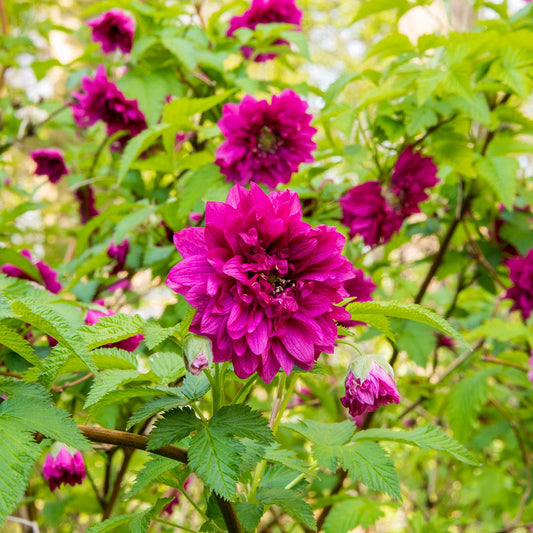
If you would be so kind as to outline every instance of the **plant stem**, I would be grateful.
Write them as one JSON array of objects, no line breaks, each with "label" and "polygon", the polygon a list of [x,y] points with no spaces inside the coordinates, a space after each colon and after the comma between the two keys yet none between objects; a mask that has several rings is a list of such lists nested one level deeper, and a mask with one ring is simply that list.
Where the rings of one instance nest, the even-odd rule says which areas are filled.
[{"label": "plant stem", "polygon": [[235,396],[231,402],[231,404],[237,404],[243,398],[244,398],[257,379],[258,378],[258,374],[256,373],[251,376],[241,388]]},{"label": "plant stem", "polygon": [[197,531],[178,524],[173,522],[168,521],[157,517],[153,517],[152,520],[158,523],[183,530],[189,532],[193,533],[197,533]]}]

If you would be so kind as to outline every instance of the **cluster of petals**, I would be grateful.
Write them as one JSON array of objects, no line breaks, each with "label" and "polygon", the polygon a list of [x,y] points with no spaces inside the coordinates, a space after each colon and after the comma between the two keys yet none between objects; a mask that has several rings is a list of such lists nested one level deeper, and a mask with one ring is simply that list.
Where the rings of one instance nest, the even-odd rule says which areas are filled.
[{"label": "cluster of petals", "polygon": [[115,259],[116,263],[111,272],[112,276],[117,273],[124,269],[126,261],[127,256],[129,251],[129,243],[128,239],[124,239],[120,244],[116,244],[112,241],[107,250],[107,254],[111,259]]},{"label": "cluster of petals", "polygon": [[379,181],[369,181],[352,188],[339,199],[343,217],[341,222],[349,228],[350,236],[360,235],[363,239],[365,244],[372,247],[387,243],[400,229],[403,222],[409,215],[420,212],[419,204],[428,198],[427,189],[436,185],[439,181],[436,175],[438,170],[431,157],[425,157],[414,151],[412,147],[407,147],[397,159],[390,183],[390,190],[385,191]]},{"label": "cluster of petals", "polygon": [[32,152],[31,156],[36,165],[35,175],[44,175],[48,177],[51,183],[55,183],[59,181],[63,175],[67,175],[68,171],[61,151],[54,149],[39,149]]},{"label": "cluster of petals", "polygon": [[253,181],[263,183],[272,188],[276,187],[279,183],[288,183],[293,173],[297,171],[301,163],[309,163],[314,161],[312,153],[316,146],[312,139],[317,130],[310,125],[313,116],[307,112],[308,104],[292,90],[286,89],[279,95],[274,95],[271,102],[256,99],[248,95],[238,104],[226,104],[223,108],[223,118],[217,123],[226,140],[216,151],[216,163],[227,179],[243,185]]},{"label": "cluster of petals", "polygon": [[[128,338],[106,345],[106,347],[115,347],[130,352],[135,351],[144,337],[141,333]],[[97,310],[89,309],[86,314],[85,319],[85,323],[88,325],[93,325],[100,321],[101,317],[111,316],[115,314],[112,310],[108,310],[105,312]],[[103,306],[103,300],[99,300],[93,303]]]},{"label": "cluster of petals", "polygon": [[94,190],[91,186],[87,185],[76,189],[74,194],[79,204],[79,208],[80,218],[83,225],[84,225],[91,219],[99,214],[95,204],[95,197]]},{"label": "cluster of petals", "polygon": [[237,376],[244,379],[256,372],[265,382],[269,383],[280,369],[289,374],[295,365],[309,371],[321,352],[333,353],[337,330],[336,321],[349,319],[349,312],[336,305],[348,295],[344,287],[345,282],[354,276],[353,267],[341,254],[345,238],[332,227],[324,226],[313,227],[303,222],[300,202],[297,194],[289,190],[272,192],[268,195],[252,182],[250,191],[237,184],[231,189],[226,202],[207,202],[205,216],[205,228],[187,228],[174,235],[174,243],[184,259],[171,269],[166,285],[182,295],[197,311],[189,331],[211,338],[214,362],[232,361]]},{"label": "cluster of petals", "polygon": [[128,140],[137,135],[147,127],[145,116],[140,110],[137,101],[127,99],[114,83],[107,78],[105,67],[100,64],[93,80],[88,76],[83,77],[81,82],[82,92],[72,93],[76,101],[71,107],[76,124],[83,128],[90,126],[101,120],[106,124],[108,137],[120,131],[128,132],[115,142],[112,148],[116,150],[123,149]]},{"label": "cluster of petals", "polygon": [[[295,0],[252,0],[251,7],[241,15],[233,17],[230,21],[230,25],[227,31],[227,36],[232,37],[238,28],[248,28],[254,30],[258,24],[281,23],[291,24],[295,26],[300,30],[303,13],[296,5]],[[275,58],[277,54],[271,53],[265,53],[254,56],[254,61],[259,62],[263,62]],[[241,50],[245,58],[251,57],[254,53],[253,47],[247,46],[243,46]],[[274,44],[279,45],[288,44],[286,40],[278,40]]]},{"label": "cluster of petals", "polygon": [[47,454],[43,467],[43,476],[48,481],[50,489],[53,491],[58,488],[63,484],[68,484],[72,486],[82,483],[86,476],[85,466],[82,454],[78,450],[73,454],[63,445],[55,458],[52,454]]},{"label": "cluster of petals", "polygon": [[518,256],[507,259],[506,264],[510,271],[509,276],[514,285],[506,291],[505,298],[512,299],[513,303],[511,310],[519,310],[524,320],[528,319],[533,308],[533,249],[531,249],[525,257]]},{"label": "cluster of petals", "polygon": [[364,380],[357,378],[351,370],[348,374],[345,383],[345,396],[341,398],[342,404],[348,409],[351,416],[357,419],[368,412],[373,412],[381,406],[391,403],[398,404],[400,397],[394,380],[390,374],[374,361],[372,361],[370,371]]},{"label": "cluster of petals", "polygon": [[100,42],[104,53],[109,53],[119,49],[124,53],[129,53],[133,46],[133,37],[135,29],[135,20],[127,15],[119,9],[114,8],[91,20],[87,24],[92,30],[92,38],[94,42]]},{"label": "cluster of petals", "polygon": [[31,263],[32,262],[39,272],[41,279],[37,279],[31,276],[15,265],[7,263],[2,266],[1,271],[8,276],[33,281],[43,285],[46,289],[54,294],[60,293],[62,287],[57,278],[57,273],[48,265],[42,261],[34,261],[30,251],[27,249],[21,250],[21,255],[28,259]]}]

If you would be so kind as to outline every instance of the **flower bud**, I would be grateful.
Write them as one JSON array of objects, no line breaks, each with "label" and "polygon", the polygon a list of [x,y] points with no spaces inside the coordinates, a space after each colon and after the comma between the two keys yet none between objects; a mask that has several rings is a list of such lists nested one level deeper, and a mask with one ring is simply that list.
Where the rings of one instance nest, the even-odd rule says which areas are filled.
[{"label": "flower bud", "polygon": [[208,338],[193,334],[188,334],[185,338],[183,348],[187,369],[194,375],[200,374],[203,370],[211,364],[213,360],[212,343]]},{"label": "flower bud", "polygon": [[62,446],[58,454],[54,458],[54,454],[48,454],[43,465],[43,476],[49,482],[50,490],[54,491],[63,484],[68,484],[72,486],[82,483],[86,476],[85,467],[83,457],[78,450],[73,454],[68,450],[66,446]]}]

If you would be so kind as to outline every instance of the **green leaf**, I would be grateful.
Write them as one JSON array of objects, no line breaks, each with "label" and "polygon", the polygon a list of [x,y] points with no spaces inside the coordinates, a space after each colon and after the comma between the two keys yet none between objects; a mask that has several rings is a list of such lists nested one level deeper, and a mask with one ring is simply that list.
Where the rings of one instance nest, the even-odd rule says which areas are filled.
[{"label": "green leaf", "polygon": [[374,315],[370,314],[367,315],[363,314],[358,315],[358,320],[367,324],[377,329],[393,341],[396,339],[390,325],[389,319],[385,316]]},{"label": "green leaf", "polygon": [[0,324],[0,344],[6,347],[21,356],[29,363],[40,368],[42,367],[42,363],[35,353],[28,341],[13,330],[4,325]]},{"label": "green leaf", "polygon": [[149,461],[144,464],[142,468],[137,474],[134,482],[129,492],[123,497],[128,500],[136,496],[139,492],[147,487],[157,480],[162,475],[177,467],[178,463],[174,460],[158,456],[152,456]]},{"label": "green leaf", "polygon": [[191,408],[187,407],[182,409],[177,408],[165,414],[163,418],[159,419],[150,433],[148,442],[147,449],[152,450],[173,444],[188,436],[194,431],[200,431],[203,427],[202,423]]},{"label": "green leaf", "polygon": [[388,35],[379,41],[370,48],[367,53],[367,57],[371,57],[375,55],[379,55],[382,58],[393,56],[397,57],[402,54],[414,52],[414,46],[406,35],[401,33],[393,33]]},{"label": "green leaf", "polygon": [[109,316],[102,316],[97,323],[89,326],[83,326],[79,331],[81,335],[84,339],[89,350],[108,344],[117,342],[124,340],[141,333],[143,329],[142,320],[136,315],[132,316],[120,313]]},{"label": "green leaf", "polygon": [[129,513],[131,514],[122,515],[111,518],[104,521],[96,524],[90,527],[85,533],[106,533],[114,530],[119,526],[130,523],[136,515]]},{"label": "green leaf", "polygon": [[429,357],[436,346],[437,339],[428,326],[418,323],[409,322],[403,325],[397,339],[397,347],[399,351],[405,351],[409,357],[418,365],[422,367],[426,367]]},{"label": "green leaf", "polygon": [[132,414],[129,419],[127,425],[127,429],[129,429],[138,423],[158,413],[168,411],[177,407],[180,407],[188,404],[189,400],[184,397],[172,396],[170,397],[163,397],[155,398],[147,403]]},{"label": "green leaf", "polygon": [[104,370],[95,375],[93,384],[88,394],[84,407],[86,409],[96,404],[110,392],[117,390],[120,385],[129,382],[138,378],[140,374],[137,370],[132,370],[113,369],[109,370]]},{"label": "green leaf", "polygon": [[236,485],[239,477],[240,457],[244,451],[244,447],[238,440],[224,432],[208,426],[191,438],[188,453],[190,467],[206,484],[212,490],[225,499],[231,501],[235,497]]},{"label": "green leaf", "polygon": [[351,24],[369,16],[385,11],[393,9],[399,9],[401,13],[409,8],[409,2],[406,0],[374,0],[370,2],[363,2]]},{"label": "green leaf", "polygon": [[128,233],[132,231],[138,226],[147,220],[157,209],[157,207],[152,205],[145,206],[144,204],[140,203],[135,206],[141,206],[141,208],[135,210],[122,218],[115,228],[113,236],[114,242],[122,242],[126,237]]},{"label": "green leaf", "polygon": [[493,156],[487,156],[476,161],[475,167],[481,178],[487,182],[493,190],[497,199],[501,201],[508,209],[512,209],[513,204],[516,192],[516,178],[519,165],[517,160],[509,157]]},{"label": "green leaf", "polygon": [[189,402],[195,401],[203,397],[210,389],[210,385],[208,379],[203,372],[199,375],[187,374],[179,391],[181,394],[189,400]]},{"label": "green leaf", "polygon": [[235,502],[234,507],[238,518],[241,524],[247,532],[252,533],[255,531],[264,512],[264,506],[259,504],[255,504],[251,502]]},{"label": "green leaf", "polygon": [[318,444],[330,446],[341,445],[349,441],[355,431],[355,427],[352,421],[344,421],[340,423],[324,423],[310,420],[306,420],[298,423],[286,423],[283,426],[299,433],[310,441]]},{"label": "green leaf", "polygon": [[153,519],[158,516],[165,507],[172,501],[173,497],[169,497],[165,498],[161,498],[149,509],[135,515],[129,526],[131,533],[147,533]]},{"label": "green leaf", "polygon": [[160,352],[151,356],[148,361],[149,368],[160,378],[160,383],[165,384],[175,381],[185,375],[186,371],[185,365],[183,359],[183,357],[174,352]]},{"label": "green leaf", "polygon": [[144,326],[145,343],[149,350],[152,350],[164,341],[175,334],[178,330],[178,325],[166,328],[163,328],[155,322],[147,322]]},{"label": "green leaf", "polygon": [[413,136],[437,124],[438,122],[438,117],[434,110],[430,107],[426,105],[406,109],[406,130],[408,135]]},{"label": "green leaf", "polygon": [[8,248],[0,248],[0,264],[3,265],[7,263],[12,264],[22,270],[31,277],[35,280],[42,280],[42,276],[36,266],[28,259],[24,256]]},{"label": "green leaf", "polygon": [[447,334],[457,339],[466,344],[461,334],[445,320],[432,311],[419,305],[413,304],[405,304],[393,301],[381,302],[371,301],[373,302],[356,302],[349,304],[346,308],[352,315],[352,319],[359,320],[359,314],[366,315],[373,314],[390,317],[407,319],[426,324]]},{"label": "green leaf", "polygon": [[470,377],[462,379],[458,384],[453,387],[449,395],[447,405],[447,412],[452,430],[459,441],[464,442],[473,431],[475,419],[487,400],[488,386],[487,378],[497,372],[499,368],[493,367],[482,371]]},{"label": "green leaf", "polygon": [[169,128],[169,124],[156,124],[146,129],[131,139],[127,144],[124,150],[121,160],[118,175],[118,183],[120,184],[128,171],[137,157],[157,139],[163,134],[165,130]]},{"label": "green leaf", "polygon": [[464,447],[437,427],[433,426],[426,426],[410,431],[398,431],[387,429],[373,429],[357,432],[352,441],[389,441],[402,443],[419,447],[425,449],[442,451],[467,464],[474,465],[478,465],[478,463]]},{"label": "green leaf", "polygon": [[384,516],[384,512],[381,510],[379,502],[377,502],[357,496],[358,497],[336,503],[332,507],[324,523],[324,533],[348,533],[353,530],[359,525],[364,529],[369,528],[377,522],[380,518]]},{"label": "green leaf", "polygon": [[266,505],[277,505],[296,520],[316,532],[316,522],[311,508],[308,503],[304,500],[300,494],[292,490],[272,488],[266,488],[260,487],[257,491],[257,500]]},{"label": "green leaf", "polygon": [[265,418],[263,418],[260,412],[252,410],[248,405],[242,404],[223,406],[214,416],[209,423],[212,428],[222,432],[226,432],[237,437],[246,438],[259,441],[265,444],[272,444],[274,440],[272,433]]}]

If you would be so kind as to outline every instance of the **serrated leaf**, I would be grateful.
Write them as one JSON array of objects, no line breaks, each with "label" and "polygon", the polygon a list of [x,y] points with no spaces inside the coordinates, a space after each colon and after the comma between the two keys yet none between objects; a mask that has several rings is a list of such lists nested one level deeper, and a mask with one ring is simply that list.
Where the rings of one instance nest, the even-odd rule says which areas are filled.
[{"label": "serrated leaf", "polygon": [[29,363],[40,368],[42,367],[42,363],[35,353],[28,341],[23,337],[13,330],[4,325],[0,324],[0,344],[11,350],[19,355]]},{"label": "serrated leaf", "polygon": [[381,302],[371,301],[373,302],[354,302],[345,307],[352,315],[352,319],[359,320],[359,314],[364,315],[372,314],[390,317],[407,319],[426,324],[447,334],[467,344],[460,333],[445,320],[432,311],[422,306],[414,304],[405,304],[393,301]]},{"label": "serrated leaf", "polygon": [[272,433],[265,418],[263,418],[260,412],[252,410],[248,405],[242,404],[236,404],[222,407],[209,422],[210,427],[221,432],[225,431],[234,436],[256,440],[265,444],[271,444],[274,440]]},{"label": "serrated leaf", "polygon": [[309,469],[308,465],[299,459],[294,451],[282,449],[278,444],[275,444],[267,449],[264,455],[264,459],[270,462],[279,464],[296,471],[307,474],[309,473]]},{"label": "serrated leaf", "polygon": [[138,386],[132,386],[123,390],[113,391],[109,393],[95,404],[91,408],[91,412],[95,412],[100,409],[119,402],[133,398],[138,398],[152,396],[160,396],[164,394],[170,397],[176,396],[175,390],[168,389],[168,390],[161,386],[146,386],[142,387]]},{"label": "serrated leaf", "polygon": [[183,396],[187,398],[190,402],[195,401],[203,397],[210,389],[210,384],[208,379],[203,372],[199,375],[187,374],[179,391]]},{"label": "serrated leaf", "polygon": [[152,350],[164,341],[176,333],[178,326],[174,326],[166,328],[163,328],[154,322],[147,322],[144,326],[145,343],[148,349]]},{"label": "serrated leaf", "polygon": [[130,416],[127,425],[127,429],[144,420],[158,413],[168,411],[177,407],[180,407],[188,404],[189,400],[184,397],[173,396],[167,397],[155,398],[147,403]]},{"label": "serrated leaf", "polygon": [[88,529],[86,533],[106,533],[114,530],[119,526],[130,523],[136,515],[129,513],[131,514],[122,515],[111,518],[99,523],[92,526]]},{"label": "serrated leaf", "polygon": [[129,525],[130,533],[147,533],[153,518],[158,516],[163,509],[172,501],[173,497],[169,497],[165,498],[161,498],[149,509],[135,515]]},{"label": "serrated leaf", "polygon": [[131,316],[123,313],[107,316],[102,316],[97,323],[89,326],[84,326],[78,330],[86,343],[87,349],[91,350],[98,347],[124,340],[141,333],[142,329],[142,320],[136,315]]},{"label": "serrated leaf", "polygon": [[310,420],[306,420],[298,423],[286,423],[283,426],[299,433],[312,442],[319,444],[331,446],[344,444],[353,436],[355,429],[353,422],[345,421],[338,423],[324,423]]},{"label": "serrated leaf", "polygon": [[501,201],[508,209],[512,209],[513,204],[516,191],[516,177],[519,166],[518,161],[509,157],[493,156],[491,157],[487,156],[476,161],[475,167],[481,178],[487,182],[493,190],[497,199]]},{"label": "serrated leaf", "polygon": [[93,384],[88,394],[84,407],[86,409],[94,405],[98,402],[107,394],[112,391],[116,391],[120,385],[127,383],[139,377],[139,372],[136,370],[114,370],[105,370],[100,372],[95,376]]},{"label": "serrated leaf", "polygon": [[114,242],[122,242],[130,232],[131,232],[138,226],[146,221],[151,215],[157,211],[157,207],[152,205],[145,206],[141,204],[142,208],[135,210],[122,218],[115,228],[113,235]]},{"label": "serrated leaf", "polygon": [[186,371],[185,365],[183,359],[183,357],[174,352],[160,352],[151,356],[148,361],[148,364],[151,370],[160,378],[160,382],[164,384],[173,382],[185,375]]},{"label": "serrated leaf", "polygon": [[137,495],[142,490],[150,485],[154,482],[161,476],[178,466],[175,460],[157,456],[152,456],[149,461],[144,464],[142,468],[137,474],[134,482],[129,492],[125,495],[125,499],[130,499]]},{"label": "serrated leaf", "polygon": [[188,436],[194,431],[198,431],[203,428],[203,424],[191,408],[186,407],[182,409],[177,408],[165,414],[163,418],[159,419],[156,423],[149,436],[148,441],[147,449],[151,450],[170,445]]},{"label": "serrated leaf", "polygon": [[406,109],[406,130],[408,135],[413,136],[437,124],[438,122],[438,117],[434,110],[427,105]]},{"label": "serrated leaf", "polygon": [[331,509],[324,523],[324,533],[348,533],[353,530],[359,525],[364,529],[369,528],[377,522],[380,518],[384,516],[384,512],[381,509],[379,503],[359,496],[358,497],[336,503]]},{"label": "serrated leaf", "polygon": [[479,465],[468,451],[468,450],[437,427],[433,426],[426,426],[409,431],[399,431],[382,428],[378,429],[371,429],[357,432],[352,441],[388,441],[401,443],[416,446],[425,449],[442,451],[467,464]]},{"label": "serrated leaf", "polygon": [[392,331],[389,320],[386,316],[375,315],[367,314],[369,315],[362,314],[358,316],[358,320],[364,323],[377,329],[385,335],[390,339],[394,341],[395,339],[394,333]]},{"label": "serrated leaf", "polygon": [[312,530],[316,531],[316,522],[311,508],[298,492],[292,490],[272,488],[267,488],[259,487],[256,497],[259,502],[268,505],[276,504],[296,520]]},{"label": "serrated leaf", "polygon": [[237,439],[208,426],[191,438],[188,453],[190,467],[202,480],[212,490],[225,499],[231,501],[235,497],[236,486],[239,476],[240,457],[244,451],[244,447]]},{"label": "serrated leaf", "polygon": [[234,507],[238,518],[241,524],[247,532],[252,533],[255,531],[264,512],[264,506],[259,504],[255,504],[251,502],[235,502]]}]

